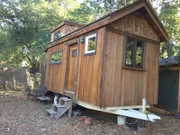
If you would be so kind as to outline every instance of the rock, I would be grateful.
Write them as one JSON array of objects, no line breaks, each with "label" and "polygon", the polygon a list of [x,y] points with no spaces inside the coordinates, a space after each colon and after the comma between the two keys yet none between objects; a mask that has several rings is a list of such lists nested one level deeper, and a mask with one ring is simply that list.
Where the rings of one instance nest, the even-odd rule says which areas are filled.
[{"label": "rock", "polygon": [[88,117],[86,116],[82,116],[77,118],[79,119],[77,120],[83,121]]},{"label": "rock", "polygon": [[35,74],[35,78],[41,78],[41,73],[37,72]]},{"label": "rock", "polygon": [[87,125],[91,125],[92,124],[91,119],[92,118],[86,118],[84,121],[85,124]]},{"label": "rock", "polygon": [[36,78],[35,80],[36,82],[40,82],[41,80],[41,78]]}]

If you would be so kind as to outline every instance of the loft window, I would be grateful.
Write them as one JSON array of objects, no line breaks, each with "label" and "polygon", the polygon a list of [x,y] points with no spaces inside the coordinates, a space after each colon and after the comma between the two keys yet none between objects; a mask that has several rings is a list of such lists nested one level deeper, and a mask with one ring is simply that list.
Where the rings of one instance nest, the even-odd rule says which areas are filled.
[{"label": "loft window", "polygon": [[60,31],[56,32],[54,34],[54,40],[56,40],[60,38]]},{"label": "loft window", "polygon": [[62,51],[58,51],[60,52],[56,52],[51,55],[51,63],[61,63],[62,57]]},{"label": "loft window", "polygon": [[96,33],[95,33],[91,35],[90,35],[85,38],[85,54],[95,53],[96,47]]},{"label": "loft window", "polygon": [[144,46],[144,41],[136,39],[130,38],[128,37],[125,45],[126,45],[125,61],[125,67],[143,68],[143,62]]}]

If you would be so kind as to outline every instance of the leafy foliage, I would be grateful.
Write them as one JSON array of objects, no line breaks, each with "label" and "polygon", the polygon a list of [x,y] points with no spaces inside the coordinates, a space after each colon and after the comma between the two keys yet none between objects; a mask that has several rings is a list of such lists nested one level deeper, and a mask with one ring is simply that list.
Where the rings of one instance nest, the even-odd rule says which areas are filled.
[{"label": "leafy foliage", "polygon": [[[13,66],[22,66],[22,62],[26,60],[27,66],[32,68],[34,72],[38,70],[40,66],[41,61],[45,58],[45,52],[44,52],[46,45],[50,40],[50,34],[49,30],[63,20],[69,20],[81,23],[86,24],[98,19],[104,15],[123,7],[135,1],[136,0],[85,0],[81,3],[77,1],[71,0],[1,0],[0,3],[0,65]],[[176,0],[160,1],[162,0],[148,0],[156,10],[160,19],[165,27],[169,35],[170,41],[161,45],[161,57],[164,58],[168,56],[175,55],[180,55],[180,16],[179,12],[180,8],[180,3]]]},{"label": "leafy foliage", "polygon": [[0,9],[0,22],[1,30],[0,34],[1,38],[0,43],[1,51],[3,50],[0,56],[1,59],[0,64],[8,66],[21,66],[22,62],[25,61],[27,62],[27,66],[31,67],[34,72],[38,71],[41,62],[44,58],[46,44],[50,41],[50,35],[49,30],[58,23],[66,17],[66,11],[72,8],[72,6],[67,6],[68,1],[69,2],[73,3],[73,0],[70,0],[65,2],[60,0],[48,1],[40,0],[36,1],[28,0],[5,0],[1,2]]},{"label": "leafy foliage", "polygon": [[180,55],[180,13],[180,3],[176,0],[167,2],[165,1],[161,3],[161,7],[159,15],[159,17],[165,27],[167,32],[168,32],[169,36],[169,41],[161,45],[162,48],[161,57],[164,58],[176,55]]}]

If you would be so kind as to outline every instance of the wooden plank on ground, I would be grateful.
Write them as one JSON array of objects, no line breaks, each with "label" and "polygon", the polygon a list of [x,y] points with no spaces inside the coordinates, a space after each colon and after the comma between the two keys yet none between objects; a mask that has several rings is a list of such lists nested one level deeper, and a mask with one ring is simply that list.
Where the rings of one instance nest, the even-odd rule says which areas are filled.
[{"label": "wooden plank on ground", "polygon": [[171,114],[165,110],[159,108],[153,107],[151,107],[147,110],[149,111],[156,114],[162,114],[166,115],[167,114]]}]

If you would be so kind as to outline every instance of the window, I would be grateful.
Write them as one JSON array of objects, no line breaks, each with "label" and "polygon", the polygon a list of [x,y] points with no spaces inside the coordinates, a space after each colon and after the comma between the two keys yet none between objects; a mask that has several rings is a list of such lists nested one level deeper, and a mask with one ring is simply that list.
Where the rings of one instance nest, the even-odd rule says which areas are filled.
[{"label": "window", "polygon": [[56,40],[60,38],[60,31],[56,32],[54,34],[54,40]]},{"label": "window", "polygon": [[58,51],[60,52],[53,53],[51,56],[51,63],[60,63],[62,58],[62,51]]},{"label": "window", "polygon": [[126,45],[125,63],[126,68],[127,67],[142,68],[143,68],[143,61],[144,45],[144,41],[136,39],[130,38],[128,37],[125,45]]},{"label": "window", "polygon": [[87,36],[85,40],[85,54],[94,53],[95,53],[96,47],[96,33],[95,32],[94,34]]},{"label": "window", "polygon": [[77,55],[77,49],[73,50],[72,51],[72,57],[76,57]]}]

